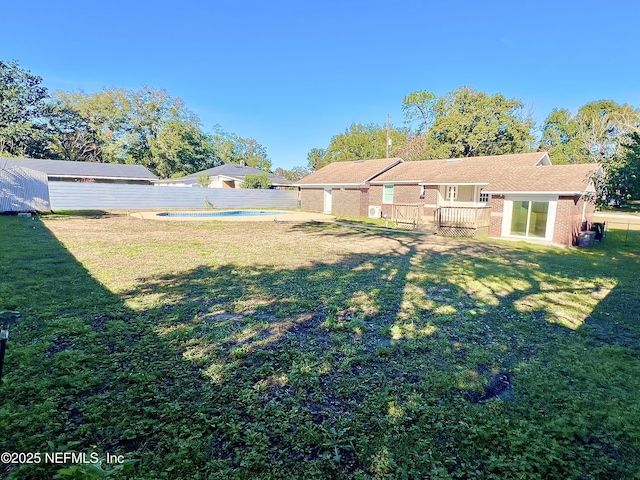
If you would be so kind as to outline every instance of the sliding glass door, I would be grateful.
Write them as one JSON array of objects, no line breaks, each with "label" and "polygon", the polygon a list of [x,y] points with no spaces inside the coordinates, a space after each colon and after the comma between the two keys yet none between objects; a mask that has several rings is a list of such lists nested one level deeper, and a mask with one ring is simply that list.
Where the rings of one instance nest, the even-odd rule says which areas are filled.
[{"label": "sliding glass door", "polygon": [[546,234],[547,223],[549,212],[549,202],[521,201],[513,201],[513,207],[512,211],[510,235],[540,238],[545,238]]}]

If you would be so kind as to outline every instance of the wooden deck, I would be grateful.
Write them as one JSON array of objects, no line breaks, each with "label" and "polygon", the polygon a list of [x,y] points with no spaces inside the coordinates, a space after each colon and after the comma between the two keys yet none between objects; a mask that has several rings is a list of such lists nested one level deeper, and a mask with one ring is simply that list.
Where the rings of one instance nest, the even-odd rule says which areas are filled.
[{"label": "wooden deck", "polygon": [[434,213],[434,226],[438,234],[453,236],[472,237],[470,238],[488,236],[488,232],[490,220],[490,207],[439,207]]}]

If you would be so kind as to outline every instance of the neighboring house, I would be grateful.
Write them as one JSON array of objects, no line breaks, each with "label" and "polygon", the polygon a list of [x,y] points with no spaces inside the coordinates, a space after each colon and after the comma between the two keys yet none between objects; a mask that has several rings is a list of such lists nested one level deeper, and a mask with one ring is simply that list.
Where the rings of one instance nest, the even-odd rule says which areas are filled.
[{"label": "neighboring house", "polygon": [[284,189],[292,186],[292,182],[283,177],[254,168],[242,165],[230,164],[224,164],[217,167],[201,171],[181,177],[158,180],[153,183],[158,186],[189,187],[200,187],[199,178],[204,175],[209,176],[209,188],[242,188],[246,175],[256,175],[267,174],[270,182],[271,188],[280,189]]},{"label": "neighboring house", "polygon": [[296,182],[295,185],[300,188],[300,199],[302,211],[332,213],[343,216],[364,217],[368,216],[370,180],[385,172],[404,161],[400,158],[391,158],[389,159],[380,159],[334,162]]},{"label": "neighboring house", "polygon": [[144,167],[139,165],[112,164],[87,162],[77,162],[57,160],[13,158],[0,158],[0,212],[33,211],[45,211],[50,210],[50,187],[57,185],[63,186],[71,182],[113,184],[150,185],[157,177]]},{"label": "neighboring house", "polygon": [[[416,217],[416,223],[430,225],[440,233],[463,236],[484,236],[540,240],[565,245],[574,245],[578,234],[591,220],[594,210],[593,202],[584,199],[596,193],[591,177],[602,169],[597,164],[552,165],[547,154],[543,152],[455,159],[399,162],[389,169],[369,179],[366,200],[368,207],[364,216],[382,217],[397,220]],[[326,176],[328,170],[322,169],[314,173],[330,181]],[[299,183],[307,183],[308,176]]]}]

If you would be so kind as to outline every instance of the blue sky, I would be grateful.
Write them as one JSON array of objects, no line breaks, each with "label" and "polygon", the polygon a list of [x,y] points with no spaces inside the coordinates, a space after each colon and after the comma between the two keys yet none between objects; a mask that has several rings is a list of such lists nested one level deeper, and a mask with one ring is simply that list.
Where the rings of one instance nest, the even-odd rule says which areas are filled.
[{"label": "blue sky", "polygon": [[429,90],[440,96],[465,84],[488,93],[521,99],[541,123],[555,106],[574,111],[589,101],[606,98],[640,107],[640,3],[629,0],[589,1],[490,1],[453,0],[442,2],[402,0],[283,1],[226,0],[200,1],[34,1],[29,2],[3,1],[0,60],[17,60],[22,67],[42,77],[49,90],[83,90],[89,93],[111,86],[138,90],[143,84],[166,89],[171,96],[182,98],[210,132],[217,123],[226,131],[254,138],[266,147],[275,168],[307,164],[306,155],[312,147],[327,147],[332,136],[342,132],[352,123],[384,123],[389,112],[393,124],[402,126],[401,104],[403,97],[416,90]]}]

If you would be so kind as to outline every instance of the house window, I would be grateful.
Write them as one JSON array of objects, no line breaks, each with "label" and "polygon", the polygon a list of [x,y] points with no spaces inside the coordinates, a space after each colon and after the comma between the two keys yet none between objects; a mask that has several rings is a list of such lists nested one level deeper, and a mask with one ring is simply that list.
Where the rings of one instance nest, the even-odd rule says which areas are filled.
[{"label": "house window", "polygon": [[425,197],[425,187],[424,185],[420,185],[420,194],[419,198],[422,199],[426,198]]},{"label": "house window", "polygon": [[383,203],[386,204],[392,204],[393,202],[394,190],[394,186],[392,185],[384,185],[383,198]]},{"label": "house window", "polygon": [[489,201],[489,194],[484,192],[481,188],[480,192],[479,201],[481,203],[488,203]]},{"label": "house window", "polygon": [[447,190],[447,199],[449,200],[453,200],[457,199],[457,186],[449,186]]}]

